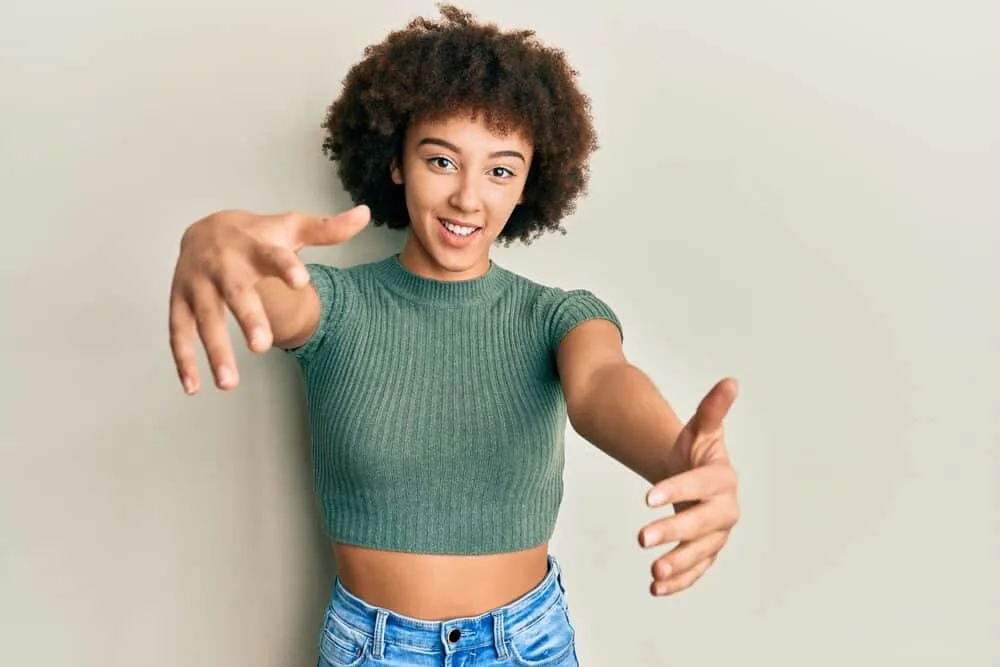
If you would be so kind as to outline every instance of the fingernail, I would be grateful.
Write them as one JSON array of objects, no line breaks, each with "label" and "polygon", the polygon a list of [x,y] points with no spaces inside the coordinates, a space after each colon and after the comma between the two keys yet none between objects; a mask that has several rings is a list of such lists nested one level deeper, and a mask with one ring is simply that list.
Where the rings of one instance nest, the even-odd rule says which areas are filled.
[{"label": "fingernail", "polygon": [[256,349],[263,348],[266,344],[266,338],[264,333],[262,329],[257,329],[251,332],[251,345]]},{"label": "fingernail", "polygon": [[647,547],[654,543],[657,537],[657,533],[653,530],[648,530],[643,533],[642,538],[642,546]]},{"label": "fingernail", "polygon": [[225,367],[219,368],[218,376],[218,380],[221,385],[227,385],[231,383],[233,377],[232,373],[229,368]]},{"label": "fingernail", "polygon": [[654,490],[647,495],[647,504],[652,507],[657,506],[663,504],[666,500],[666,493],[661,490]]},{"label": "fingernail", "polygon": [[183,386],[185,393],[190,395],[194,393],[194,381],[189,377],[185,377],[183,381]]}]

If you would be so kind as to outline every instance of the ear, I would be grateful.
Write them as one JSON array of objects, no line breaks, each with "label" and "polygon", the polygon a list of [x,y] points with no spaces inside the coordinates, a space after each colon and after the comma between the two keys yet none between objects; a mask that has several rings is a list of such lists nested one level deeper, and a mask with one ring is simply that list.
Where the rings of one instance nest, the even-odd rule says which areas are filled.
[{"label": "ear", "polygon": [[390,171],[392,180],[395,184],[400,185],[403,183],[403,175],[397,159],[393,158],[390,164]]}]

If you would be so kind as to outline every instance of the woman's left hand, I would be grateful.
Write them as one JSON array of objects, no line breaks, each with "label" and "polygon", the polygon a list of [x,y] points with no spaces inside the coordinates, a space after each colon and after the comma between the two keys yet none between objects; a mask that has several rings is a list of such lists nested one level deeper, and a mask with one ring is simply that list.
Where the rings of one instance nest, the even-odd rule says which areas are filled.
[{"label": "woman's left hand", "polygon": [[688,588],[700,578],[715,561],[740,517],[740,510],[737,495],[737,474],[730,462],[726,447],[723,421],[736,398],[737,386],[735,380],[728,378],[717,383],[702,400],[694,416],[683,428],[668,456],[668,477],[651,488],[646,497],[647,504],[654,509],[672,503],[676,513],[648,524],[639,532],[639,544],[645,548],[677,542],[675,547],[653,562],[650,592],[654,595],[672,594]]}]

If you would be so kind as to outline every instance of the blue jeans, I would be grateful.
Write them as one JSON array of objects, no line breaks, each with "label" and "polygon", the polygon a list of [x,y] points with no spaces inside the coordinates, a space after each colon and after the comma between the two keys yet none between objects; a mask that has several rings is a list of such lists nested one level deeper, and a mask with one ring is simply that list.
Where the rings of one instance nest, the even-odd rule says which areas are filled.
[{"label": "blue jeans", "polygon": [[345,589],[338,576],[320,635],[318,667],[400,666],[479,667],[502,665],[509,667],[578,667],[575,645],[575,632],[569,618],[560,569],[555,557],[548,555],[548,573],[536,587],[513,602],[475,617],[465,617],[442,621],[419,620],[368,604]]}]

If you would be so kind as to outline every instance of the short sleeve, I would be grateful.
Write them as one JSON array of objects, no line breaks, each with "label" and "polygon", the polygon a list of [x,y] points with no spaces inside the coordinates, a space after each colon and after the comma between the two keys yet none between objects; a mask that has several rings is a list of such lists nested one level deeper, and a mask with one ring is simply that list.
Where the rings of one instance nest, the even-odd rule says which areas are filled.
[{"label": "short sleeve", "polygon": [[320,305],[320,313],[316,328],[308,340],[300,346],[291,348],[282,348],[283,351],[295,357],[303,364],[308,363],[327,339],[335,335],[334,330],[344,319],[356,298],[356,293],[350,278],[343,269],[322,264],[308,263],[306,267],[309,274],[312,287],[316,290]]},{"label": "short sleeve", "polygon": [[610,321],[618,328],[620,336],[624,337],[622,324],[613,309],[606,303],[588,290],[577,289],[562,292],[550,314],[549,325],[550,346],[554,351],[570,331],[583,322],[594,319],[602,319]]}]

